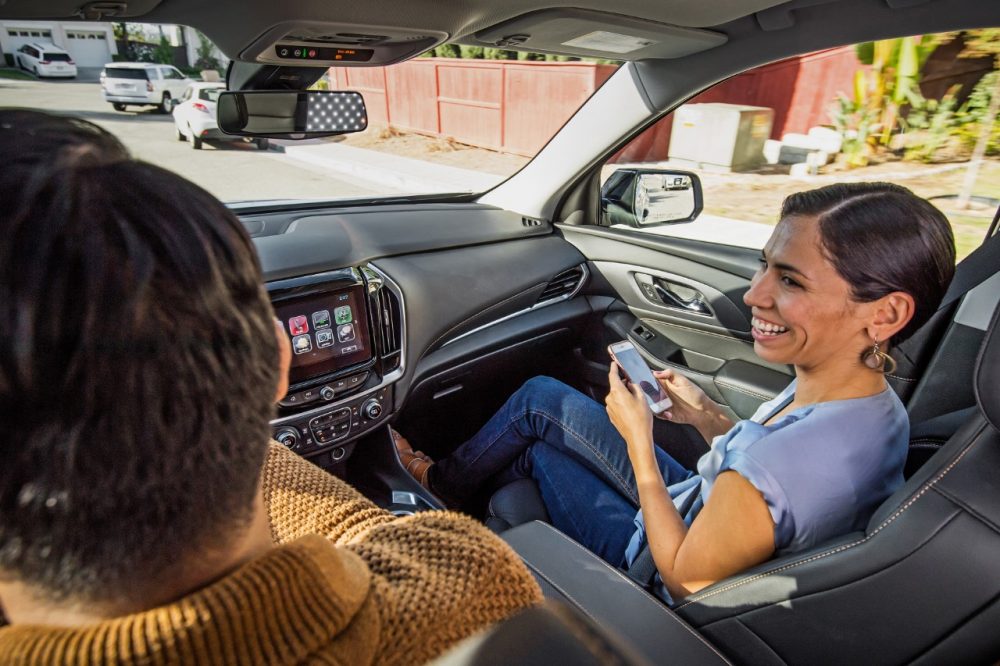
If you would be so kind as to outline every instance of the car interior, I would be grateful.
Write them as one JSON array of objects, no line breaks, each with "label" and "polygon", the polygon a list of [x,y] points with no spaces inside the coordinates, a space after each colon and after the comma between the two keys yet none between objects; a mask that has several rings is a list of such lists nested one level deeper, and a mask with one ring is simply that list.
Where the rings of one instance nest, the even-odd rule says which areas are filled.
[{"label": "car interior", "polygon": [[[680,0],[579,0],[565,7],[532,0],[321,1],[147,0],[80,3],[76,0],[9,0],[0,6],[1,17],[169,22],[198,27],[234,60],[227,83],[230,91],[304,89],[332,64],[361,67],[402,62],[446,41],[581,56],[602,55],[576,36],[603,30],[633,35],[645,44],[621,55],[626,61],[521,171],[486,193],[313,202],[233,204],[255,243],[278,318],[290,326],[296,351],[290,385],[272,427],[275,440],[354,485],[374,501],[399,515],[442,508],[442,503],[402,469],[389,424],[433,458],[441,457],[474,433],[517,387],[534,375],[554,376],[602,402],[608,388],[608,344],[629,339],[652,368],[681,371],[738,419],[746,418],[791,381],[792,368],[765,363],[753,353],[749,308],[742,301],[758,263],[758,250],[612,228],[602,214],[600,168],[609,157],[665,114],[701,91],[748,68],[809,51],[880,38],[1000,25],[1000,3],[977,0],[725,0],[697,3]],[[532,663],[557,644],[563,657],[592,642],[586,635],[606,635],[604,651],[623,663],[955,663],[993,662],[1000,654],[1000,394],[1000,314],[1000,241],[993,234],[961,263],[945,303],[917,335],[893,351],[898,367],[889,379],[912,419],[906,484],[883,504],[863,530],[715,583],[668,608],[639,585],[552,527],[532,481],[484,488],[466,510],[483,520],[520,554],[550,598],[590,628],[568,632],[559,611],[512,623],[452,663]],[[679,461],[691,467],[707,447],[686,429],[675,426],[656,437]],[[292,57],[295,47],[317,46],[309,63]],[[535,646],[507,653],[482,648],[486,645]]]}]

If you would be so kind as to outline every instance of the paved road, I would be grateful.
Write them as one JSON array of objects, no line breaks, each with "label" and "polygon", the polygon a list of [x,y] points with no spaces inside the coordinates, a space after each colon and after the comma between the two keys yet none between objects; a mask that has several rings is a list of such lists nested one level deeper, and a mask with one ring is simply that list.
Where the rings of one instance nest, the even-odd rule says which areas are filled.
[{"label": "paved road", "polygon": [[158,113],[154,108],[132,107],[126,112],[117,112],[103,100],[97,83],[67,80],[27,81],[0,80],[0,106],[18,106],[67,113],[99,124],[120,138],[137,157],[178,173],[195,182],[225,201],[284,198],[328,198],[366,196],[376,194],[397,194],[398,190],[377,191],[371,182],[353,179],[340,174],[328,176],[322,168],[305,166],[275,151],[257,151],[253,145],[240,142],[206,142],[204,150],[193,151],[189,143],[176,140],[172,117]]}]

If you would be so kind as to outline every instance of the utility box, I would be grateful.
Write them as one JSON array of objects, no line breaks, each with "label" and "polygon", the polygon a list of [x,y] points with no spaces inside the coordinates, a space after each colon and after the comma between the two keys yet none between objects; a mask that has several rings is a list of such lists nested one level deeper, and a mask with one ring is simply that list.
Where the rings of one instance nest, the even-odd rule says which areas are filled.
[{"label": "utility box", "polygon": [[675,111],[673,119],[668,159],[672,162],[708,171],[745,171],[754,169],[764,163],[764,143],[770,136],[773,119],[773,110],[769,108],[722,103],[684,104]]}]

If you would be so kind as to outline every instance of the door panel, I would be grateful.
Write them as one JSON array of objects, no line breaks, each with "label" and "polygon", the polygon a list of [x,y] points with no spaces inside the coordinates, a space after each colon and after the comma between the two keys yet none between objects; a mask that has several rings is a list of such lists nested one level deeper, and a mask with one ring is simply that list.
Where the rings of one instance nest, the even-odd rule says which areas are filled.
[{"label": "door panel", "polygon": [[[587,257],[596,279],[593,287],[616,299],[602,318],[609,339],[631,339],[651,367],[660,369],[669,367],[684,374],[729,411],[732,418],[748,418],[760,404],[777,394],[793,377],[790,367],[765,362],[754,353],[750,329],[750,309],[742,300],[757,265],[759,251],[669,238],[638,238],[608,230],[561,228],[563,235]],[[592,362],[607,363],[606,356],[596,345],[586,352]]]}]

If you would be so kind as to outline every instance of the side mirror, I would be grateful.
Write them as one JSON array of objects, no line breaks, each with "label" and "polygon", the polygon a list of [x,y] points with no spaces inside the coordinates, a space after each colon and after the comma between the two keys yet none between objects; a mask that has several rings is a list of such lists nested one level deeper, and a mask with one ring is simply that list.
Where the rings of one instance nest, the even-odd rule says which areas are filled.
[{"label": "side mirror", "polygon": [[614,171],[601,188],[601,224],[607,226],[623,224],[635,227],[645,227],[671,223],[690,222],[700,214],[703,208],[702,188],[698,176],[690,172],[669,170],[624,168]]},{"label": "side mirror", "polygon": [[217,118],[219,127],[223,133],[237,136],[294,139],[314,138],[362,131],[367,128],[367,115],[363,98],[359,93],[344,91],[306,91],[254,90],[221,93],[217,103]]}]

